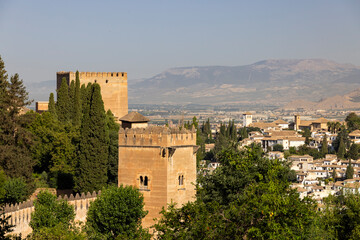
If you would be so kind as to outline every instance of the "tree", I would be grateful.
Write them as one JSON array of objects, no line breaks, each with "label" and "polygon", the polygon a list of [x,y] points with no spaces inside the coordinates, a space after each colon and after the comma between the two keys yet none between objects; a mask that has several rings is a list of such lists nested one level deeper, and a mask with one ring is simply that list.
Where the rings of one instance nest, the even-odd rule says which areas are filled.
[{"label": "tree", "polygon": [[344,158],[346,151],[344,142],[342,138],[340,138],[339,148],[338,149],[337,156],[342,159]]},{"label": "tree", "polygon": [[355,130],[360,129],[360,117],[358,116],[353,112],[349,114],[345,119],[345,120],[347,124],[348,129],[350,132]]},{"label": "tree", "polygon": [[348,152],[348,154],[347,154],[349,159],[357,160],[359,157],[359,145],[354,143],[353,143],[350,148]]},{"label": "tree", "polygon": [[[11,216],[5,216],[4,208],[2,207],[0,207],[0,239],[5,240],[7,240],[16,239],[9,236],[7,235],[13,231],[14,225],[9,224],[9,219],[10,221]],[[1,64],[1,57],[0,59],[0,66]],[[1,71],[0,73],[1,75]]]},{"label": "tree", "polygon": [[346,174],[345,172],[346,179],[352,179],[354,175],[354,168],[352,166],[351,160],[350,158],[349,163],[346,169]]},{"label": "tree", "polygon": [[108,163],[108,138],[106,129],[105,112],[99,85],[95,83],[96,84],[91,85],[89,96],[90,101],[85,110],[80,129],[80,146],[79,161],[77,169],[77,175],[75,178],[75,191],[82,192],[92,191],[101,189],[107,183]]},{"label": "tree", "polygon": [[4,187],[5,192],[4,201],[6,203],[12,204],[19,203],[26,200],[28,196],[29,195],[27,186],[25,181],[21,178],[11,178],[5,182]]},{"label": "tree", "polygon": [[81,95],[80,82],[79,73],[77,70],[76,75],[75,85],[74,96],[74,106],[73,125],[78,126],[80,126],[81,122],[82,111],[81,106]]},{"label": "tree", "polygon": [[337,178],[337,176],[336,169],[334,168],[332,173],[332,177],[334,181],[335,182]]},{"label": "tree", "polygon": [[305,137],[305,144],[308,145],[310,144],[310,140],[311,134],[310,130],[307,128],[305,128],[304,132],[302,134],[303,137]]},{"label": "tree", "polygon": [[32,136],[23,126],[28,120],[27,118],[19,114],[22,108],[31,103],[28,98],[28,94],[23,84],[23,81],[19,79],[18,73],[10,77],[10,81],[8,81],[8,76],[4,67],[4,64],[0,57],[0,136],[0,165],[3,169],[8,177],[24,177],[29,184],[32,180],[32,160],[29,151],[32,140]]},{"label": "tree", "polygon": [[202,176],[199,180],[197,200],[193,203],[188,203],[179,209],[170,205],[167,211],[162,211],[163,215],[155,226],[159,239],[215,239],[219,238],[226,239],[282,239],[305,238],[311,234],[309,230],[313,222],[315,215],[314,210],[316,206],[312,200],[308,198],[301,200],[296,190],[290,188],[289,178],[293,174],[286,162],[263,158],[261,152],[254,147],[239,151],[233,148],[225,149],[219,154],[221,165],[210,175]]},{"label": "tree", "polygon": [[322,141],[321,152],[324,157],[327,153],[328,155],[328,148],[327,137],[325,133]]},{"label": "tree", "polygon": [[49,100],[48,110],[52,115],[56,117],[57,116],[56,113],[55,103],[54,98],[54,94],[52,93],[50,93]]},{"label": "tree", "polygon": [[271,147],[273,147],[273,151],[281,151],[282,152],[284,148],[283,149],[283,145],[279,144],[276,144]]},{"label": "tree", "polygon": [[112,113],[109,109],[106,114],[106,121],[108,132],[109,143],[108,158],[108,182],[117,184],[118,168],[118,134],[120,126],[116,122]]},{"label": "tree", "polygon": [[143,210],[144,204],[142,195],[138,190],[131,186],[121,186],[120,187],[112,186],[103,190],[100,196],[90,204],[87,216],[86,227],[88,235],[91,237],[97,236],[98,239],[150,239],[149,233],[141,228],[141,220],[146,216],[147,212]]},{"label": "tree", "polygon": [[69,87],[66,78],[64,77],[61,82],[60,88],[57,90],[57,94],[56,111],[58,118],[61,123],[65,123],[69,121],[71,116],[71,112],[70,110],[71,108],[69,94]]},{"label": "tree", "polygon": [[37,195],[37,199],[34,202],[35,211],[31,214],[31,218],[30,225],[34,232],[36,232],[44,228],[52,228],[60,225],[64,227],[64,229],[68,228],[74,220],[75,216],[74,207],[64,200],[57,200],[56,196],[47,191],[42,191]]}]

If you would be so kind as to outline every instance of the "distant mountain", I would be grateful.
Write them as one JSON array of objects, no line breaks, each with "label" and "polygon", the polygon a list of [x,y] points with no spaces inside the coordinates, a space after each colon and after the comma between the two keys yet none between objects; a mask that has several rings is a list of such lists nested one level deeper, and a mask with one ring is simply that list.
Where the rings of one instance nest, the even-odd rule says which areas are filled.
[{"label": "distant mountain", "polygon": [[282,107],[282,109],[287,110],[295,110],[300,108],[308,110],[320,110],[343,109],[360,109],[360,88],[342,96],[338,95],[333,96],[322,100],[317,102],[314,102],[302,100],[298,101],[299,100],[295,100],[289,103]]},{"label": "distant mountain", "polygon": [[320,59],[301,59],[297,60],[265,60],[250,65],[238,66],[213,66],[172,68],[150,78],[134,82],[129,79],[129,103],[176,104],[228,104],[252,104],[256,103],[281,106],[294,100],[308,101],[313,102],[326,98],[338,95],[343,95],[352,90],[360,87],[360,67],[349,64],[340,64],[332,61]]}]

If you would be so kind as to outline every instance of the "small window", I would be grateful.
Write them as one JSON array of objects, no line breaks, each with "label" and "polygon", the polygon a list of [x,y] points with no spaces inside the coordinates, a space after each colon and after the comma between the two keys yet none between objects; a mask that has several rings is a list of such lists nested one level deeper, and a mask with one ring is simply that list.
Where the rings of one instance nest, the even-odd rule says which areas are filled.
[{"label": "small window", "polygon": [[140,176],[140,181],[139,190],[147,190],[148,188],[148,182],[149,180],[147,176]]},{"label": "small window", "polygon": [[119,74],[117,72],[116,76],[118,77]]},{"label": "small window", "polygon": [[108,81],[110,80],[106,80],[106,83],[110,82]]},{"label": "small window", "polygon": [[113,77],[113,73],[111,73],[111,77]]},{"label": "small window", "polygon": [[179,186],[183,186],[184,184],[183,179],[184,181],[184,176],[183,175],[179,175],[178,178]]},{"label": "small window", "polygon": [[148,185],[148,178],[149,177],[145,176],[144,183],[144,187],[146,187],[147,189]]},{"label": "small window", "polygon": [[122,73],[122,77],[124,77],[124,73]]},{"label": "small window", "polygon": [[97,81],[95,78],[94,82],[96,83]]}]

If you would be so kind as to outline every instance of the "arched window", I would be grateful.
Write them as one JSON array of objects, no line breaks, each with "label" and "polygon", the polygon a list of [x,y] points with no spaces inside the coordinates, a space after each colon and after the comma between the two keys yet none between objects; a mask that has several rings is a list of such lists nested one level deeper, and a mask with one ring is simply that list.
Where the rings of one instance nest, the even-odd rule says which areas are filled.
[{"label": "arched window", "polygon": [[140,176],[140,186],[141,188],[144,184],[144,181],[143,176]]},{"label": "arched window", "polygon": [[180,186],[181,184],[181,176],[178,176],[178,180]]},{"label": "arched window", "polygon": [[110,80],[106,80],[106,83],[110,82],[108,81]]},{"label": "arched window", "polygon": [[95,78],[94,82],[96,83],[97,81]]}]

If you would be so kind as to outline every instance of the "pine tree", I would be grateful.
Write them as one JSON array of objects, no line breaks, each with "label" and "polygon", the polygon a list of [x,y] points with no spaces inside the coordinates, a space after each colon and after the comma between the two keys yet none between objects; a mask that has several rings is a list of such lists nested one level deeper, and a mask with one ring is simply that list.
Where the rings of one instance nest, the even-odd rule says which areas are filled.
[{"label": "pine tree", "polygon": [[338,158],[339,158],[343,159],[345,155],[346,151],[345,146],[343,139],[344,138],[340,138],[340,141],[338,150],[337,154]]},{"label": "pine tree", "polygon": [[76,75],[75,87],[74,100],[74,112],[73,121],[73,125],[78,126],[81,124],[81,118],[82,114],[81,105],[81,95],[80,82],[79,73],[77,70]]},{"label": "pine tree", "polygon": [[75,191],[82,192],[92,191],[101,189],[107,183],[108,163],[108,149],[107,136],[104,106],[100,91],[100,86],[97,84],[92,84],[89,95],[90,102],[85,110],[81,125],[80,132],[81,137],[80,140],[80,150],[78,168],[77,176],[75,178]]},{"label": "pine tree", "polygon": [[322,141],[321,152],[324,157],[326,154],[328,154],[328,147],[327,138],[326,134],[325,134]]},{"label": "pine tree", "polygon": [[60,122],[65,123],[69,121],[71,113],[70,108],[69,88],[67,83],[66,78],[63,78],[59,89],[58,90],[57,94],[56,111],[58,118]]},{"label": "pine tree", "polygon": [[50,93],[49,100],[48,110],[52,115],[53,116],[57,117],[56,112],[54,97],[54,94],[52,93]]}]

